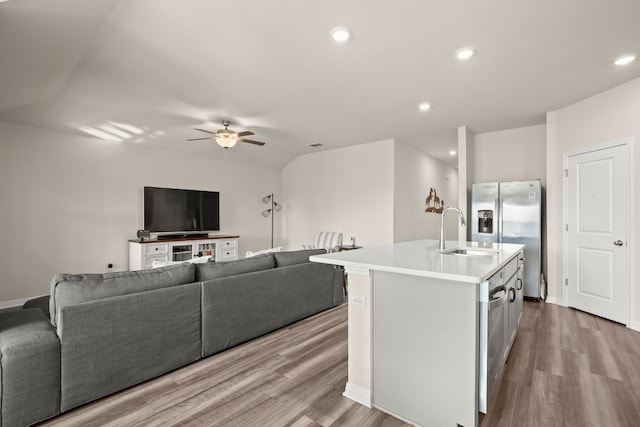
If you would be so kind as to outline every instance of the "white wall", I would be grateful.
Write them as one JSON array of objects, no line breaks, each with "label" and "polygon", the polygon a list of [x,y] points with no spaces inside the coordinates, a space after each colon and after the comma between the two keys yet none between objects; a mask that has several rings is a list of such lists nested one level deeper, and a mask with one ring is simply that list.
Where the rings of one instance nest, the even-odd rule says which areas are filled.
[{"label": "white wall", "polygon": [[142,228],[142,189],[144,185],[221,191],[221,233],[240,234],[240,254],[270,245],[271,221],[260,215],[265,206],[261,201],[262,196],[275,192],[278,199],[280,190],[280,170],[233,163],[225,166],[223,162],[211,158],[129,144],[117,144],[29,127],[0,122],[0,237],[0,270],[2,274],[0,301],[10,301],[49,293],[49,282],[55,273],[105,272],[108,263],[114,263],[116,270],[126,270],[128,266],[128,239],[135,238],[136,230]]},{"label": "white wall", "polygon": [[357,245],[372,246],[393,243],[393,165],[394,143],[391,139],[377,142],[330,150],[300,156],[288,164],[282,171],[283,210],[282,214],[283,232],[283,242],[286,248],[292,250],[301,248],[303,244],[312,244],[314,234],[318,231],[339,231],[343,233],[344,243],[348,243],[351,236],[355,236]]},{"label": "white wall", "polygon": [[[457,205],[458,177],[456,170],[406,144],[395,141],[394,178],[394,241],[397,242],[424,238],[435,239],[439,238],[441,215],[433,213],[425,213],[426,201],[430,188],[435,188],[440,199],[444,200],[446,207]],[[458,216],[449,214],[446,219],[445,226],[447,240],[457,240]]]},{"label": "white wall", "polygon": [[[631,150],[634,156],[631,163],[632,175],[632,196],[640,187],[640,152],[634,144],[640,139],[640,79],[636,79],[553,112],[547,114],[547,167],[548,273],[549,296],[558,302],[562,302],[563,260],[563,156],[567,153],[625,139],[633,139]],[[640,241],[640,228],[637,224],[640,210],[640,197],[633,196],[630,220],[632,226],[630,238],[632,274],[631,281],[633,310],[631,314],[631,323],[636,329],[640,328],[640,285],[637,281],[640,276],[640,263],[636,262],[634,242]]]},{"label": "white wall", "polygon": [[544,187],[546,182],[546,124],[492,132],[475,134],[474,173],[473,182],[485,182],[531,180],[540,179]]}]

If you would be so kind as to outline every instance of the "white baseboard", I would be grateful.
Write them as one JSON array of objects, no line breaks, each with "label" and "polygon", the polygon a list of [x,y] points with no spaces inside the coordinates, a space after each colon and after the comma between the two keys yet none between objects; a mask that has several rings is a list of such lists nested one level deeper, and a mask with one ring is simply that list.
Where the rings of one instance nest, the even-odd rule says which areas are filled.
[{"label": "white baseboard", "polygon": [[640,331],[640,322],[638,321],[631,321],[627,327],[633,330]]},{"label": "white baseboard", "polygon": [[344,394],[342,395],[368,408],[372,408],[372,394],[370,390],[353,383],[347,382]]},{"label": "white baseboard", "polygon": [[562,300],[562,298],[560,298],[552,296],[547,296],[546,302],[549,303],[558,305],[565,306]]},{"label": "white baseboard", "polygon": [[28,297],[30,298],[25,298],[13,300],[5,301],[0,301],[0,309],[10,308],[15,307],[20,307],[27,301],[33,298],[34,297]]}]

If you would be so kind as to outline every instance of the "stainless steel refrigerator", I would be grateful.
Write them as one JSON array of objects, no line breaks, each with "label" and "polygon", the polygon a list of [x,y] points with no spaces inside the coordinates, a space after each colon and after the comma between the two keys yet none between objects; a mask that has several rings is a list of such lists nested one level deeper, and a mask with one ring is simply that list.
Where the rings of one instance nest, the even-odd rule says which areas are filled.
[{"label": "stainless steel refrigerator", "polygon": [[530,181],[498,182],[488,183],[476,183],[472,185],[471,241],[491,243],[517,243],[525,245],[524,280],[524,296],[538,298],[542,297],[541,282],[542,217],[542,189],[540,180]]}]

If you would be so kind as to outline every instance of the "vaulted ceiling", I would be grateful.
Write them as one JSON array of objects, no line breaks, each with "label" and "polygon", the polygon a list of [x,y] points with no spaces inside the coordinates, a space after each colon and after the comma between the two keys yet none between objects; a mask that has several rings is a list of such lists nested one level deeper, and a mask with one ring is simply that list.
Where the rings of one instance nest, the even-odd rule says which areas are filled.
[{"label": "vaulted ceiling", "polygon": [[[319,150],[395,138],[454,166],[457,160],[447,152],[456,147],[458,126],[465,125],[477,133],[545,123],[546,113],[640,76],[640,59],[624,67],[613,66],[613,59],[627,53],[640,54],[640,0],[447,0],[263,0],[11,0],[0,3],[0,120],[82,135],[97,129],[127,144],[184,151],[217,158],[225,157],[222,149],[211,141],[185,142],[202,135],[192,128],[219,129],[221,120],[231,120],[233,129],[254,131],[254,138],[268,143],[263,147],[239,143],[229,159],[279,168],[298,155]],[[354,38],[338,45],[328,35],[335,26],[348,26]],[[455,58],[454,52],[465,45],[475,47],[476,55],[466,62]],[[429,102],[433,108],[425,112],[417,110],[420,102]]]}]

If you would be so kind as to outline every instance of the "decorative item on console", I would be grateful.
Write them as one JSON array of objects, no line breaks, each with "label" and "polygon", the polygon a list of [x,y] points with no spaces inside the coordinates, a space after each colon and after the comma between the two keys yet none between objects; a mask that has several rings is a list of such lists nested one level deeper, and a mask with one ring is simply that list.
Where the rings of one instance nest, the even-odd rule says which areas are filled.
[{"label": "decorative item on console", "polygon": [[435,188],[431,187],[429,191],[429,194],[426,199],[426,206],[425,213],[432,212],[430,213],[442,214],[445,204],[444,200],[442,200],[438,197],[437,192]]},{"label": "decorative item on console", "polygon": [[146,239],[150,239],[150,231],[148,230],[138,230],[137,232],[137,236],[140,242],[142,242]]}]

